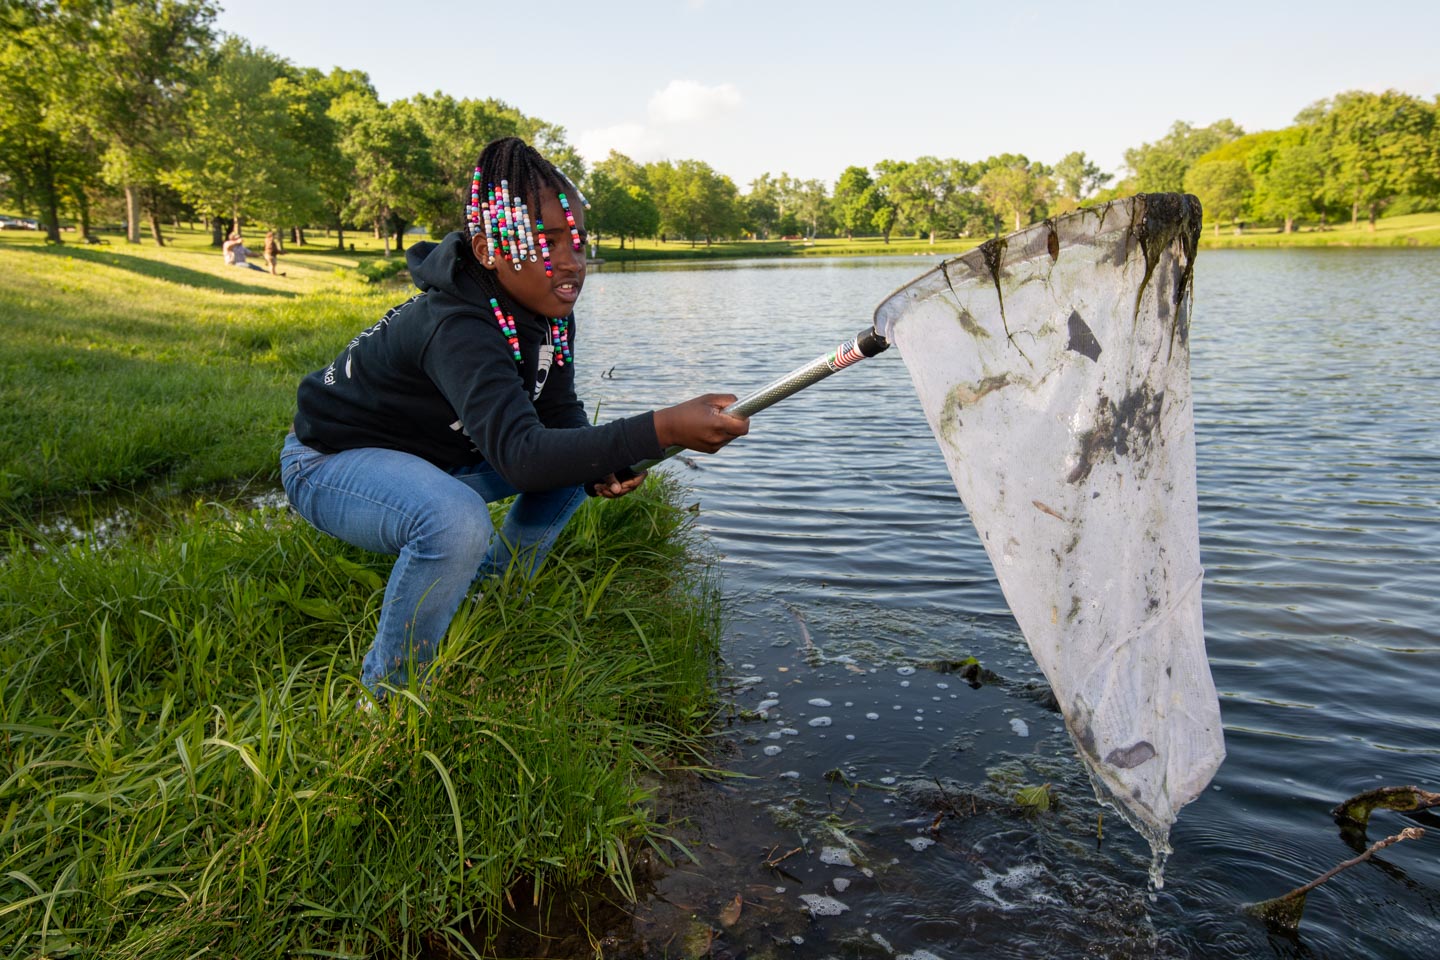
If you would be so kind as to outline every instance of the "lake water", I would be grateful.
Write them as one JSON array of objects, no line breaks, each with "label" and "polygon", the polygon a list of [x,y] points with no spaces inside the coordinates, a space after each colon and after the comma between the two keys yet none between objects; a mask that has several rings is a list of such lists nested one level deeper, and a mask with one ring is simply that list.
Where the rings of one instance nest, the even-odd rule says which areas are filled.
[{"label": "lake water", "polygon": [[[663,467],[682,474],[719,561],[729,613],[724,652],[733,715],[724,735],[725,764],[743,777],[699,788],[684,803],[691,824],[677,827],[702,861],[663,874],[638,910],[636,942],[656,957],[708,926],[714,956],[861,957],[1440,957],[1440,816],[1377,811],[1366,836],[1342,835],[1327,811],[1344,798],[1383,785],[1440,785],[1440,251],[1201,251],[1196,271],[1192,342],[1207,645],[1222,707],[1229,756],[1208,792],[1180,813],[1163,890],[1147,889],[1148,846],[1114,815],[1103,817],[1060,721],[1027,686],[1040,681],[918,405],[902,361],[893,351],[838,374],[754,418],[751,435],[717,455]],[[933,262],[913,258],[766,262],[592,273],[582,304],[578,353],[582,393],[606,420],[716,389],[742,394],[812,359],[868,325],[875,304]],[[1239,911],[1242,904],[1283,894],[1409,824],[1431,828],[1425,839],[1397,844],[1312,891],[1298,936],[1274,934]],[[985,803],[1002,792],[985,784],[1052,784],[1057,807],[1036,815]],[[935,663],[969,656],[1003,678],[975,687]],[[919,786],[939,782],[951,792],[928,796]]]}]

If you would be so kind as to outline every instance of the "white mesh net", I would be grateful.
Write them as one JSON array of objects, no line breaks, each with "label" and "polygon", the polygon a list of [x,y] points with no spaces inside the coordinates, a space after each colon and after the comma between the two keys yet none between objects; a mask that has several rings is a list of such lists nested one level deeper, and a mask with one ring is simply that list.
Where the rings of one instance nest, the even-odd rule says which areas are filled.
[{"label": "white mesh net", "polygon": [[1062,709],[1066,724],[1099,789],[1151,842],[1161,863],[1177,811],[1203,790],[1225,756],[1219,708],[1204,649],[1188,338],[1191,275],[1201,211],[1194,197],[1165,194],[1133,197],[1047,221],[941,264],[888,298],[876,311],[876,330],[899,348],[959,491],[996,571],[1005,596]]}]

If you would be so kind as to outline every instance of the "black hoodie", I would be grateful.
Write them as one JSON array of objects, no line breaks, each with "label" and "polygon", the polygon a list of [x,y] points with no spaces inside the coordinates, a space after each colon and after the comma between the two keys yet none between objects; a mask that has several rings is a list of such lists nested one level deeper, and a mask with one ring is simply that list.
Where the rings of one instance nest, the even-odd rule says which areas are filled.
[{"label": "black hoodie", "polygon": [[[519,491],[545,490],[594,481],[633,463],[662,455],[651,412],[593,427],[574,391],[574,364],[552,365],[540,396],[532,400],[540,351],[546,348],[549,321],[517,309],[515,320],[523,360],[516,362],[484,293],[462,258],[475,265],[463,235],[456,231],[438,243],[417,243],[406,252],[410,272],[422,293],[391,309],[379,322],[356,336],[334,363],[303,378],[299,388],[295,433],[307,445],[326,454],[366,446],[406,451],[447,469],[486,461]],[[577,328],[571,316],[568,334],[573,354]]]}]

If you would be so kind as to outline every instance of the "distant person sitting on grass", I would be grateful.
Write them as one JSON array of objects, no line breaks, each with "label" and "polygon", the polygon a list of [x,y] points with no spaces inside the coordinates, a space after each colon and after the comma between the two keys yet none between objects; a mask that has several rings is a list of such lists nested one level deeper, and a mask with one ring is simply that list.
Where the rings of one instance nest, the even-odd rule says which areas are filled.
[{"label": "distant person sitting on grass", "polygon": [[[407,265],[420,292],[356,336],[331,364],[306,376],[299,385],[297,414],[280,456],[281,480],[292,507],[318,529],[364,549],[397,556],[386,587],[376,635],[363,660],[360,681],[377,698],[428,664],[475,580],[503,575],[513,561],[519,574],[532,575],[587,494],[616,499],[638,488],[645,474],[622,479],[629,465],[659,456],[671,444],[711,453],[748,430],[748,421],[722,412],[734,396],[709,393],[670,407],[593,427],[575,391],[576,304],[586,275],[583,199],[565,175],[519,138],[489,143],[476,162],[465,230],[408,248]],[[515,497],[501,529],[494,529],[486,503]]]},{"label": "distant person sitting on grass", "polygon": [[238,230],[231,233],[222,248],[225,264],[237,267],[245,267],[261,272],[265,272],[258,265],[247,262],[247,256],[253,253],[245,247]]},{"label": "distant person sitting on grass", "polygon": [[[264,258],[272,275],[277,275],[277,258],[283,251],[280,247],[275,233],[272,229],[266,233],[263,250]],[[285,272],[279,272],[278,276],[285,276]]]}]

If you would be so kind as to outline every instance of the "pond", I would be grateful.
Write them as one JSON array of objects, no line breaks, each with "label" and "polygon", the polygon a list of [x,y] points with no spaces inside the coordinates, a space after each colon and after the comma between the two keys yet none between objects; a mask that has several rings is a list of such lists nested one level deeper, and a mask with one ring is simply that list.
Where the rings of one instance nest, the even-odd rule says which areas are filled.
[{"label": "pond", "polygon": [[[1207,646],[1222,706],[1228,757],[1207,793],[1180,813],[1162,890],[1148,888],[1149,846],[1097,803],[1060,721],[1036,689],[1042,683],[926,424],[900,357],[892,352],[850,368],[755,417],[751,435],[714,456],[675,461],[717,555],[726,598],[727,768],[742,776],[698,789],[680,831],[701,861],[664,874],[639,909],[636,924],[654,952],[701,927],[715,956],[860,957],[1422,957],[1440,953],[1440,817],[1377,811],[1366,836],[1340,832],[1328,811],[1347,797],[1378,786],[1413,784],[1440,791],[1440,385],[1440,251],[1201,251],[1195,279],[1192,343]],[[588,407],[607,420],[712,390],[742,394],[806,362],[867,326],[876,303],[932,264],[931,258],[748,262],[592,273],[581,305],[577,368]],[[1431,828],[1425,839],[1393,846],[1312,892],[1298,935],[1276,935],[1239,911],[1244,903],[1281,895],[1409,824]],[[1056,804],[1039,813],[992,801],[1048,782]],[[994,676],[976,685],[946,665],[972,655]]]}]

